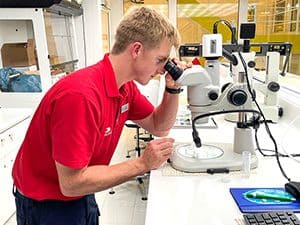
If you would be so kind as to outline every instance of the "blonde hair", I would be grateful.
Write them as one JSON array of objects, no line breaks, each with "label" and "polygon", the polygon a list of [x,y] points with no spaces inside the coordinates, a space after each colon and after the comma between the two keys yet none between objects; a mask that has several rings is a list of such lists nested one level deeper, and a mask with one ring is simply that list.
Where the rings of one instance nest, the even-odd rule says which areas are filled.
[{"label": "blonde hair", "polygon": [[115,41],[111,53],[114,54],[118,54],[124,51],[130,43],[137,41],[142,43],[147,49],[152,49],[159,46],[162,40],[166,37],[174,47],[178,48],[180,40],[180,36],[177,29],[173,25],[168,18],[151,8],[143,6],[144,7],[133,7],[129,12],[125,14],[118,27],[116,32]]}]

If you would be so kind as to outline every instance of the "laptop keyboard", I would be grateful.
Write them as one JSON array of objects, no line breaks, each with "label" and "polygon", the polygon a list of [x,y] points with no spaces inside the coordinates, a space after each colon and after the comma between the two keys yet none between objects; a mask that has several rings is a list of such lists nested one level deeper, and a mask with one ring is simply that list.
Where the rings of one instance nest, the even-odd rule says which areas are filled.
[{"label": "laptop keyboard", "polygon": [[291,211],[267,211],[269,212],[251,213],[247,213],[243,214],[244,220],[246,225],[300,225],[300,222],[296,215]]}]

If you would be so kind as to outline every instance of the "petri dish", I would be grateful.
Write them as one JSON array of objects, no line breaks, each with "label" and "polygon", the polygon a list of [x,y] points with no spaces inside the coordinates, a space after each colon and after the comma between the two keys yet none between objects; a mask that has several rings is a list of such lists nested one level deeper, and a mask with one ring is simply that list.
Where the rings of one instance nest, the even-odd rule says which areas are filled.
[{"label": "petri dish", "polygon": [[224,153],[224,151],[219,147],[212,145],[204,144],[199,148],[196,147],[194,143],[189,143],[187,144],[178,144],[175,148],[175,150],[179,155],[190,158],[203,159],[213,159],[221,157]]}]

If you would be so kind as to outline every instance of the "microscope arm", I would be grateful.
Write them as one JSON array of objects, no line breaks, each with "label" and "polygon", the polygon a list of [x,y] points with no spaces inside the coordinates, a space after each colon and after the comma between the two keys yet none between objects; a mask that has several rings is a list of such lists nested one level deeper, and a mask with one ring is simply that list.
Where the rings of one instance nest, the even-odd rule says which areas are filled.
[{"label": "microscope arm", "polygon": [[192,86],[199,85],[204,86],[211,85],[212,83],[211,79],[208,73],[207,72],[202,66],[198,65],[193,65],[192,67],[187,69],[183,71],[182,75],[176,80],[176,83],[180,85],[181,86]]}]

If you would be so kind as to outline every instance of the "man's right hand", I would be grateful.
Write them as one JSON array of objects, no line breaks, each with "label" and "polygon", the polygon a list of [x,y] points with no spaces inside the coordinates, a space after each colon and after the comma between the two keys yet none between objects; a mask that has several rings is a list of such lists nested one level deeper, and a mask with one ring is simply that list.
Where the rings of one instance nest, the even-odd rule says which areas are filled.
[{"label": "man's right hand", "polygon": [[152,141],[148,143],[143,153],[140,157],[140,161],[146,169],[146,171],[150,171],[151,170],[156,169],[169,158],[173,150],[173,146],[174,140],[173,138],[160,138],[158,139],[152,140]]}]

